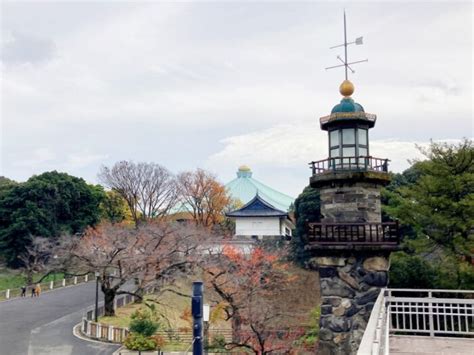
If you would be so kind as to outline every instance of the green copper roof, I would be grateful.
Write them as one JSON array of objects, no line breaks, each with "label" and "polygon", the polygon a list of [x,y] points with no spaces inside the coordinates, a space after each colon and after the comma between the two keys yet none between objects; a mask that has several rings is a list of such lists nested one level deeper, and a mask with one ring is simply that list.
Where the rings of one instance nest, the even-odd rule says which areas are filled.
[{"label": "green copper roof", "polygon": [[239,168],[237,174],[237,178],[231,181],[225,185],[232,198],[240,200],[242,203],[246,204],[254,198],[258,194],[264,200],[276,208],[283,211],[287,212],[290,206],[294,202],[294,198],[270,188],[252,177],[252,172],[246,165]]},{"label": "green copper roof", "polygon": [[346,97],[342,99],[340,103],[335,106],[334,107],[331,112],[331,113],[350,112],[364,112],[364,110],[362,106],[354,101],[351,97]]}]

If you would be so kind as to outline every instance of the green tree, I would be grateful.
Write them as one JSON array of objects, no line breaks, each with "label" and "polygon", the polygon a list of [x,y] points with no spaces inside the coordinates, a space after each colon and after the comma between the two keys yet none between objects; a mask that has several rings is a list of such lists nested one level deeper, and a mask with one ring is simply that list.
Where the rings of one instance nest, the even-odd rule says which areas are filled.
[{"label": "green tree", "polygon": [[82,179],[53,171],[31,177],[27,182],[16,185],[0,196],[0,250],[9,265],[15,267],[22,266],[18,257],[31,242],[31,236],[39,236],[47,238],[57,237],[63,233],[69,233],[73,234],[82,232],[87,226],[97,224],[100,219],[99,203],[104,199],[104,190],[99,186],[89,185]]},{"label": "green tree", "polygon": [[119,193],[113,190],[105,191],[105,195],[100,205],[101,211],[101,219],[105,220],[111,223],[119,223],[128,220],[132,220],[131,214],[126,201]]},{"label": "green tree", "polygon": [[0,197],[8,191],[18,184],[18,183],[10,179],[3,176],[0,176]]},{"label": "green tree", "polygon": [[296,225],[291,243],[292,255],[292,259],[299,264],[302,265],[309,259],[309,253],[304,248],[307,243],[307,224],[313,222],[320,222],[321,218],[320,205],[320,199],[319,190],[313,188],[309,186],[307,186],[294,202],[294,214],[295,212]]},{"label": "green tree", "polygon": [[[443,283],[447,287],[463,288],[474,287],[472,280],[474,276],[473,266],[474,244],[474,149],[472,141],[465,139],[460,144],[432,143],[428,149],[420,149],[427,159],[422,161],[415,161],[411,170],[405,175],[413,179],[402,182],[392,190],[386,190],[384,194],[387,204],[383,209],[390,217],[398,219],[402,224],[413,228],[413,238],[405,243],[409,253],[422,255],[433,267],[434,262],[445,261],[451,266],[444,272],[435,272],[435,279],[436,287]],[[450,284],[446,285],[446,281],[442,278],[449,278]]]}]

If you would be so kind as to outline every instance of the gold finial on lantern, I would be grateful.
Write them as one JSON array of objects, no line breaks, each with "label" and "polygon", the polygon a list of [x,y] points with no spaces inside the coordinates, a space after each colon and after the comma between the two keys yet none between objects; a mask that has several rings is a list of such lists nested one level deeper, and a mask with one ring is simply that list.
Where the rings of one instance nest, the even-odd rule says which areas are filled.
[{"label": "gold finial on lantern", "polygon": [[345,97],[348,97],[352,95],[354,91],[354,86],[351,81],[347,80],[344,80],[341,84],[339,88],[340,93]]}]

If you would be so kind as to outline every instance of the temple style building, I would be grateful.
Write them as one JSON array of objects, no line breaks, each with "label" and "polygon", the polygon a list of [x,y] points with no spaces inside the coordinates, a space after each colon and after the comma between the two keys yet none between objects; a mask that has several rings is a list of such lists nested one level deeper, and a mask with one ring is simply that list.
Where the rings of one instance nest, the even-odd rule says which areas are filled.
[{"label": "temple style building", "polygon": [[243,204],[245,204],[252,200],[257,194],[265,201],[277,209],[287,212],[292,204],[294,203],[294,198],[272,188],[254,178],[251,170],[247,165],[243,165],[238,168],[237,177],[225,185],[226,188],[231,197],[239,201]]},{"label": "temple style building", "polygon": [[236,228],[235,233],[235,237],[248,237],[257,240],[262,240],[274,238],[279,238],[290,239],[294,225],[288,212],[291,205],[295,200],[291,197],[273,189],[253,178],[251,169],[245,165],[240,167],[237,172],[237,178],[225,185],[231,197],[244,204],[244,206],[236,210],[227,213],[226,216],[235,221]]},{"label": "temple style building", "polygon": [[273,206],[261,198],[258,192],[255,197],[240,209],[227,213],[226,216],[234,220],[236,226],[235,235],[251,237],[254,239],[262,240],[274,237],[283,237],[287,240],[291,238],[294,225],[289,216],[288,212],[277,209]]},{"label": "temple style building", "polygon": [[387,286],[390,251],[397,250],[399,242],[398,225],[394,222],[381,222],[381,213],[380,190],[389,183],[388,160],[371,157],[370,151],[369,130],[375,126],[377,116],[365,112],[363,107],[353,100],[354,85],[346,79],[340,86],[340,92],[343,97],[340,103],[333,107],[330,115],[320,118],[320,128],[328,133],[329,158],[311,163],[312,173],[309,184],[320,191],[321,205],[321,222],[309,224],[306,249],[312,254],[311,265],[319,271],[322,302],[320,324],[320,341],[318,355],[344,355],[356,353],[380,289]]}]

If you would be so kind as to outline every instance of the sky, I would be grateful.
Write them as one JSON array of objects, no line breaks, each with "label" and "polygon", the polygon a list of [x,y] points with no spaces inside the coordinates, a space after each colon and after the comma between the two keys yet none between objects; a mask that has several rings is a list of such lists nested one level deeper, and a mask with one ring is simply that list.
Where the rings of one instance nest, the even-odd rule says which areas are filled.
[{"label": "sky", "polygon": [[337,63],[342,50],[328,48],[343,42],[343,10],[347,12],[348,40],[364,36],[364,45],[349,47],[349,61],[369,58],[367,63],[358,64],[350,78],[355,86],[354,100],[364,106],[366,112],[377,114],[377,124],[370,132],[371,156],[391,159],[391,170],[400,172],[409,167],[409,160],[422,157],[415,146],[426,146],[430,140],[455,142],[464,137],[473,137],[473,4],[469,2],[441,1],[433,2],[350,2],[346,1],[266,2],[166,2],[80,1],[32,2],[2,1],[0,7],[0,57],[1,79],[0,106],[0,174],[22,182],[33,175],[52,170],[63,171],[97,184],[98,168],[123,160],[156,162],[177,173],[199,167],[212,171],[222,183],[232,180],[239,165],[250,165],[257,179],[295,198],[309,182],[308,162],[327,158],[327,133],[319,129],[319,117],[327,115],[341,99],[338,88],[344,77],[343,69],[324,70]]}]

